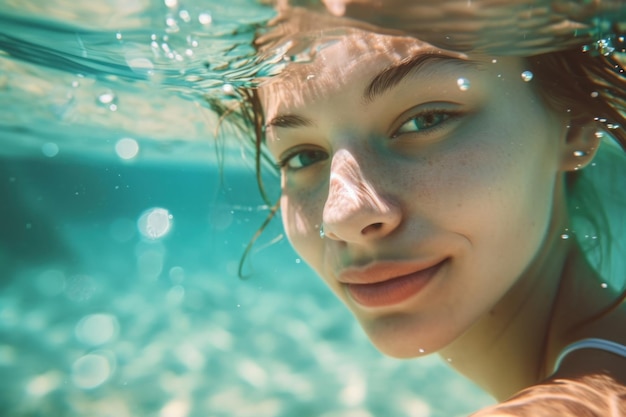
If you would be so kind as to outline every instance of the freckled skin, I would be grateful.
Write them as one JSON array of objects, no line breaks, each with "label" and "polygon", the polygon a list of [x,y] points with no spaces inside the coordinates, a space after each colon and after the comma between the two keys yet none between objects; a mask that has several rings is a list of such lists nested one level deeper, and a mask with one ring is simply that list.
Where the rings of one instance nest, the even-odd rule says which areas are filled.
[{"label": "freckled skin", "polygon": [[[306,65],[296,66],[285,77],[259,89],[267,121],[279,114],[295,114],[311,121],[309,125],[295,128],[269,127],[267,144],[277,160],[295,149],[322,151],[327,157],[298,170],[283,169],[281,206],[284,228],[294,248],[352,312],[377,348],[388,355],[406,358],[439,351],[444,356],[454,358],[457,367],[499,397],[534,382],[543,359],[539,356],[568,248],[558,237],[567,225],[563,174],[571,168],[572,144],[568,142],[567,118],[544,104],[529,83],[523,81],[524,61],[518,58],[469,57],[479,63],[475,70],[442,67],[425,75],[412,75],[372,102],[363,101],[362,90],[374,76],[396,60],[380,53],[355,54],[350,37],[319,52],[322,76],[307,79],[305,88],[295,88],[313,70]],[[378,308],[366,308],[354,300],[338,278],[343,268],[385,260],[446,261],[442,268],[421,292],[403,302]],[[410,114],[441,107],[457,114],[431,130],[395,135]],[[410,39],[385,37],[385,44],[393,56],[434,50],[428,45]],[[493,374],[482,378],[470,362],[495,369],[515,358],[520,360],[509,366],[510,380],[499,387]],[[355,34],[361,47],[369,42],[374,50],[381,35]],[[457,79],[466,77],[472,86],[465,92],[457,87]],[[324,223],[325,239],[319,237],[319,225]],[[342,75],[333,79],[333,70]]]},{"label": "freckled skin", "polygon": [[[357,67],[340,94],[317,95],[300,107],[283,107],[280,111],[303,113],[317,124],[298,132],[276,128],[280,141],[269,140],[270,149],[277,155],[284,151],[284,145],[312,145],[326,150],[331,158],[296,173],[287,173],[283,179],[282,211],[288,236],[295,248],[355,314],[374,343],[382,350],[394,356],[415,356],[420,348],[430,352],[440,349],[464,332],[497,302],[520,276],[540,247],[550,225],[558,220],[553,218],[552,203],[558,188],[560,154],[558,146],[563,126],[554,114],[543,107],[529,86],[521,81],[519,75],[524,69],[518,61],[512,59],[473,73],[452,73],[426,80],[410,79],[376,102],[363,105],[360,95],[362,87],[387,61],[371,57]],[[393,259],[450,259],[450,263],[423,295],[402,305],[378,311],[363,309],[348,296],[335,277],[340,268],[354,263],[388,258]],[[411,137],[391,139],[383,134],[396,116],[412,106],[433,101],[453,101],[472,115],[464,116],[452,127],[432,138]],[[370,223],[398,222],[389,233],[376,237],[365,236],[360,232]],[[470,79],[472,87],[466,92],[453,88],[460,76]],[[446,87],[444,94],[433,88],[422,89],[424,81]],[[323,222],[328,239],[321,240],[315,226]],[[266,102],[267,109],[276,105]]]}]

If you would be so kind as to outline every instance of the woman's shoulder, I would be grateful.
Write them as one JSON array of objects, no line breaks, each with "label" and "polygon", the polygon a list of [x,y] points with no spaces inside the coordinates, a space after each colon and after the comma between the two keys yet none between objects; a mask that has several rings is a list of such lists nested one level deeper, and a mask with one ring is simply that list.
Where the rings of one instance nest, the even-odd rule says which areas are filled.
[{"label": "woman's shoulder", "polygon": [[551,378],[543,383],[532,386],[523,390],[508,400],[500,404],[480,411],[472,415],[472,417],[543,417],[618,416],[626,415],[626,386],[604,372],[569,378]]}]

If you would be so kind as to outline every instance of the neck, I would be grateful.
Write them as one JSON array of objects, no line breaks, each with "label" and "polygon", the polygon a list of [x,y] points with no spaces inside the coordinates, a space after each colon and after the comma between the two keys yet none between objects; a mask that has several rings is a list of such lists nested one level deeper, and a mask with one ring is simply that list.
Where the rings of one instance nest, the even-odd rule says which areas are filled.
[{"label": "neck", "polygon": [[576,246],[569,241],[561,239],[559,233],[550,233],[551,237],[540,251],[532,265],[517,281],[515,285],[491,311],[473,325],[471,329],[439,353],[445,359],[458,371],[470,379],[499,400],[503,400],[523,388],[538,382],[546,376],[543,370],[545,362],[546,348],[552,330],[551,325],[560,283],[563,278],[568,255]]}]

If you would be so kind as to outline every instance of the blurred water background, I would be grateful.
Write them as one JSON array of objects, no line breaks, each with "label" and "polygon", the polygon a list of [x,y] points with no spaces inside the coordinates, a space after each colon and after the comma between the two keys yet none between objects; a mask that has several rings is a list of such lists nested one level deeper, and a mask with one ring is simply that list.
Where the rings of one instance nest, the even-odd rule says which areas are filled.
[{"label": "blurred water background", "polygon": [[[91,3],[62,0],[0,0],[0,415],[7,417],[148,417],[368,417],[373,416],[446,417],[463,415],[493,401],[432,356],[411,362],[384,358],[371,346],[347,311],[290,249],[278,220],[271,223],[245,264],[245,281],[236,276],[243,250],[269,210],[256,189],[252,152],[225,132],[216,137],[216,119],[202,99],[208,90],[228,94],[230,83],[253,75],[250,64],[254,51],[250,44],[256,30],[275,14],[271,8],[250,0],[160,0],[109,0]],[[276,177],[266,174],[272,197],[277,197]]]}]

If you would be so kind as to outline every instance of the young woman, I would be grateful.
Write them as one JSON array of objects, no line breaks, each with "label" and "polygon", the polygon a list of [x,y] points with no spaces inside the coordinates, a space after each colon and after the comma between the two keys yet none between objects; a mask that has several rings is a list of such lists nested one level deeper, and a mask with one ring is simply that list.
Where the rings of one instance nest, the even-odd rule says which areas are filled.
[{"label": "young woman", "polygon": [[[611,270],[599,261],[597,247],[586,243],[616,232],[613,222],[623,208],[625,177],[612,177],[608,168],[622,169],[626,163],[617,141],[625,148],[624,113],[625,81],[616,50],[619,33],[590,45],[586,53],[570,39],[561,46],[536,40],[537,55],[525,40],[510,45],[511,56],[492,53],[506,43],[490,32],[486,38],[456,35],[458,49],[451,40],[442,48],[419,38],[414,26],[409,32],[376,28],[369,23],[287,8],[274,29],[260,38],[260,54],[283,66],[281,73],[264,81],[257,89],[243,91],[247,104],[245,116],[255,126],[257,147],[266,146],[282,171],[280,209],[286,234],[295,249],[355,316],[375,346],[386,355],[405,359],[435,353],[502,402],[476,416],[626,416],[626,309],[623,302],[623,264]],[[617,236],[602,249],[617,256],[624,236]],[[331,12],[345,13],[350,2],[326,2]],[[444,15],[448,1],[430,7]],[[601,177],[591,189],[587,177]],[[614,273],[617,286],[606,283]]]}]

